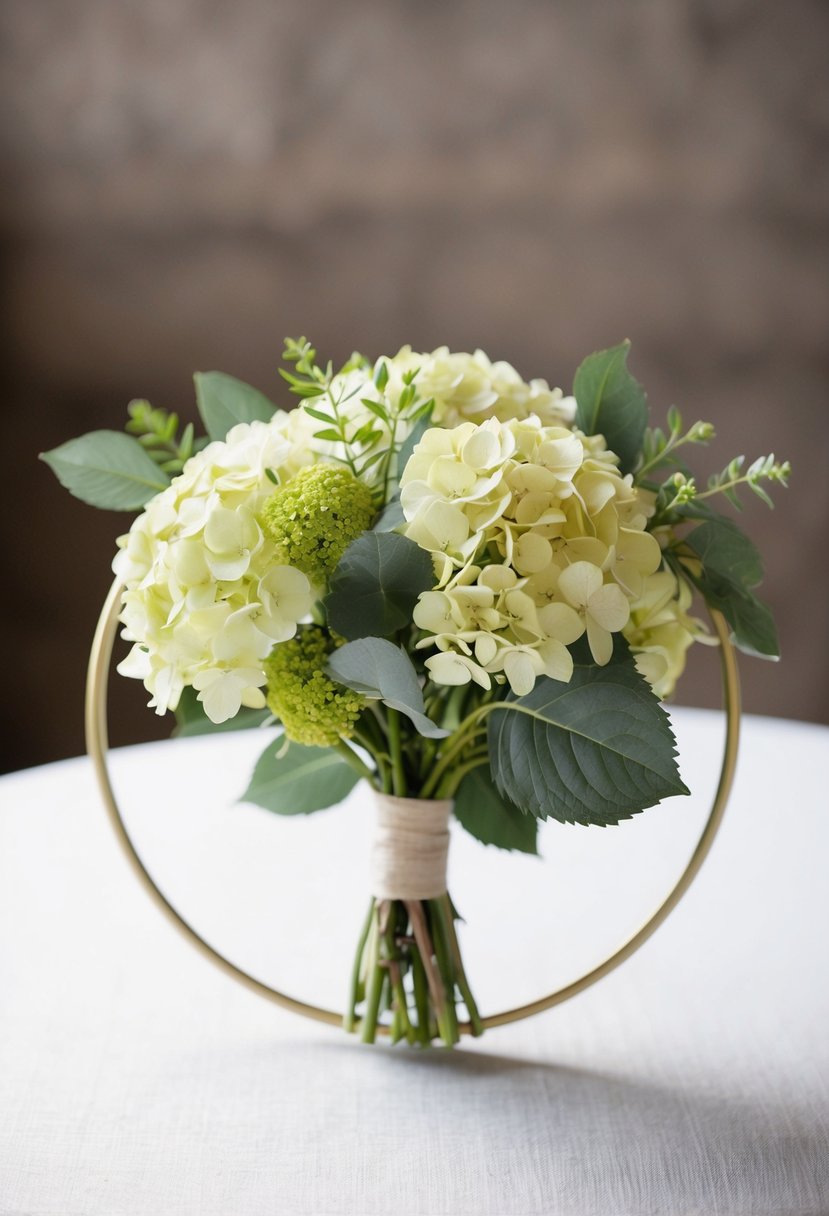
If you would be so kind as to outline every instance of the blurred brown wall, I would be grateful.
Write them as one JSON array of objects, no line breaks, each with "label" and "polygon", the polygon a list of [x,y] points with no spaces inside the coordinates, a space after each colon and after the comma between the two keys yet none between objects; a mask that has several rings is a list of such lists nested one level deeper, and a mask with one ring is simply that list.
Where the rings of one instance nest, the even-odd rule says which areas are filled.
[{"label": "blurred brown wall", "polygon": [[[773,515],[756,503],[744,515],[769,562],[765,593],[781,623],[784,664],[743,663],[747,709],[829,722],[829,583],[825,538],[829,521],[827,158],[829,9],[822,3],[727,0],[405,3],[388,0],[238,0],[232,5],[184,0],[143,0],[126,6],[100,0],[18,0],[3,9],[5,328],[8,345],[3,420],[12,481],[2,518],[6,552],[4,762],[13,768],[81,751],[83,666],[97,610],[107,588],[113,540],[129,519],[102,515],[67,497],[35,454],[89,428],[120,427],[128,399],[141,395],[193,418],[191,371],[219,367],[279,395],[275,370],[283,334],[308,333],[332,357],[439,345],[478,347],[567,388],[582,354],[629,336],[634,342],[632,365],[658,414],[675,401],[689,419],[712,418],[721,436],[705,472],[739,452],[787,455],[796,467],[792,486]],[[119,681],[112,717],[115,742],[165,729],[143,710],[141,690]],[[681,701],[715,703],[717,670],[709,656],[681,687]]]}]

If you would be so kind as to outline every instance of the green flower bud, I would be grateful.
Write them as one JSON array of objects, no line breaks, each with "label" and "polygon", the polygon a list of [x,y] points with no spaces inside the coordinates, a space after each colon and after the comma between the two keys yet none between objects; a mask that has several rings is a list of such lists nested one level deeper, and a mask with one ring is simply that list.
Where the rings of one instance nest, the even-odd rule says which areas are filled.
[{"label": "green flower bud", "polygon": [[345,467],[327,464],[316,464],[305,468],[267,499],[262,509],[261,525],[278,549],[277,561],[298,568],[316,582],[323,582],[336,566],[346,547],[370,526],[375,510],[370,490]]},{"label": "green flower bud", "polygon": [[301,626],[295,637],[274,647],[264,664],[267,681],[267,705],[282,722],[287,736],[298,743],[323,747],[335,745],[339,740],[351,737],[357,720],[366,703],[362,695],[332,680],[325,672],[326,659],[341,643],[332,638],[328,631],[317,625]]}]

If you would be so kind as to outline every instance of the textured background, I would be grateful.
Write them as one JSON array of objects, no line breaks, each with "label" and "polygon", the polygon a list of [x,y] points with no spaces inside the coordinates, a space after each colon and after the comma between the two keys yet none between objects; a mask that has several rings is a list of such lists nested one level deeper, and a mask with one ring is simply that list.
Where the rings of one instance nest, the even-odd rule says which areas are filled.
[{"label": "textured background", "polygon": [[[394,350],[402,343],[483,348],[568,389],[581,355],[629,336],[634,342],[632,366],[660,416],[669,403],[717,423],[721,441],[700,465],[706,473],[739,451],[751,456],[773,449],[795,463],[794,484],[773,515],[752,504],[744,518],[768,559],[765,593],[780,621],[785,664],[743,663],[747,709],[829,721],[829,591],[825,539],[829,516],[826,325],[829,314],[827,263],[829,9],[803,0],[648,0],[542,3],[244,0],[228,5],[187,0],[145,0],[126,6],[99,0],[17,0],[3,9],[2,230],[6,265],[4,427],[6,461],[3,752],[9,768],[80,751],[83,670],[96,611],[107,589],[113,540],[129,521],[70,501],[35,454],[87,429],[120,426],[127,400],[140,395],[194,417],[190,373],[217,366],[278,394],[275,370],[283,334],[306,332],[332,357]],[[118,688],[113,714],[116,743],[160,730],[132,685]],[[716,703],[716,668],[710,654],[682,684],[681,701]]]}]

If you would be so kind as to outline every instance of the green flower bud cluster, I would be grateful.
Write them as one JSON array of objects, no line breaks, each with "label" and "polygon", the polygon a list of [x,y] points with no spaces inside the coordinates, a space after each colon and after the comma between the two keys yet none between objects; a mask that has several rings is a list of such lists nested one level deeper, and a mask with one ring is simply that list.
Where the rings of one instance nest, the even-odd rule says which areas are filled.
[{"label": "green flower bud cluster", "polygon": [[269,497],[262,508],[262,527],[277,547],[279,562],[298,568],[316,582],[323,582],[333,570],[348,545],[370,527],[375,511],[370,489],[344,467],[321,463],[304,468]]},{"label": "green flower bud cluster", "polygon": [[357,720],[366,703],[362,695],[331,680],[325,672],[326,659],[340,645],[324,628],[314,625],[301,627],[293,638],[274,647],[264,664],[267,681],[267,705],[282,722],[287,736],[298,743],[319,747],[333,746],[341,739],[351,737]]}]

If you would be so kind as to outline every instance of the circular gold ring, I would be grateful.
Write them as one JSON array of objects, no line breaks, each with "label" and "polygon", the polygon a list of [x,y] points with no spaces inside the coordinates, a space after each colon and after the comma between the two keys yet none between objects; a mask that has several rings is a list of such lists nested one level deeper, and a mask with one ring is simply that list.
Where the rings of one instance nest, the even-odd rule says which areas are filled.
[{"label": "circular gold ring", "polygon": [[[343,1015],[294,998],[268,985],[238,967],[205,940],[158,888],[136,849],[123,820],[114,795],[108,769],[107,684],[123,586],[117,579],[105,600],[92,645],[88,669],[85,716],[87,749],[91,758],[110,821],[132,869],[158,907],[181,933],[220,969],[256,993],[300,1015],[333,1025],[342,1025]],[[671,913],[696,877],[719,829],[733,781],[739,741],[740,713],[740,692],[736,660],[725,621],[719,613],[711,611],[711,618],[720,643],[723,684],[723,702],[726,715],[726,736],[720,775],[712,807],[693,853],[670,893],[639,929],[601,963],[571,983],[527,1004],[486,1016],[482,1020],[485,1029],[507,1024],[542,1012],[573,997],[601,979],[634,954]],[[468,1023],[459,1028],[469,1034]]]}]

